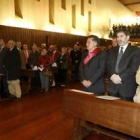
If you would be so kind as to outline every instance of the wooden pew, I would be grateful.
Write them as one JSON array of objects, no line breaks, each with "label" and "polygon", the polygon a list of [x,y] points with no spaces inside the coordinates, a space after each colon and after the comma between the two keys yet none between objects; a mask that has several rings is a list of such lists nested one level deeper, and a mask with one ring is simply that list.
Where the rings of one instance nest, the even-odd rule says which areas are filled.
[{"label": "wooden pew", "polygon": [[94,95],[89,95],[74,91],[66,89],[65,91],[64,89],[64,101],[63,106],[64,112],[70,115],[74,116],[75,120],[74,122],[73,137],[74,140],[80,140],[80,136],[81,130],[82,125],[85,124],[83,120],[90,122],[95,125],[95,131],[99,126],[99,132],[102,132],[102,128],[107,128],[103,130],[107,131],[103,134],[108,134],[108,135],[118,139],[128,139],[133,137],[140,138],[140,104],[125,101],[121,100],[116,100],[110,101],[96,98]]},{"label": "wooden pew", "polygon": [[27,81],[21,81],[21,89],[23,94],[25,94],[29,93],[29,92],[31,88],[31,81],[34,76],[35,76],[35,72],[33,70],[27,69],[22,69],[22,76],[27,78]]},{"label": "wooden pew", "polygon": [[[23,81],[25,82],[21,81],[21,89],[23,94],[29,93],[29,91],[31,88],[31,80],[33,76],[34,78],[34,71],[32,70],[22,69],[22,76],[23,76],[27,78],[27,81]],[[0,83],[1,83],[2,77],[3,76],[5,75],[1,74],[0,75]],[[1,90],[1,84],[0,85],[0,92]]]},{"label": "wooden pew", "polygon": [[50,69],[52,73],[52,76],[48,77],[50,78],[50,83],[49,84],[51,88],[53,83],[54,78],[54,74],[58,73],[58,67],[51,67],[51,69]]},{"label": "wooden pew", "polygon": [[[0,74],[0,84],[2,79],[3,74]],[[0,91],[1,89],[1,83],[0,85]]]},{"label": "wooden pew", "polygon": [[[0,74],[0,94],[1,92],[1,88],[2,78],[3,74]],[[1,99],[1,94],[0,96],[0,101]]]}]

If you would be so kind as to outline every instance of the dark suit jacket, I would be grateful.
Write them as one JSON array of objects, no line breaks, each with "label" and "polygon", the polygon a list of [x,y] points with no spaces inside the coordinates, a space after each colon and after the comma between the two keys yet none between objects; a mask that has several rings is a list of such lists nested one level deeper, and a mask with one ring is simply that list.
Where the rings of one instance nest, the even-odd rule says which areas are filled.
[{"label": "dark suit jacket", "polygon": [[[127,97],[133,97],[136,91],[136,88],[137,86],[135,78],[136,72],[140,64],[140,49],[135,47],[133,47],[129,44],[124,53],[120,61],[119,66],[119,72],[118,74],[122,80],[122,84],[117,84],[119,85],[114,84],[111,80],[109,86],[109,93],[114,96],[119,96],[123,99],[125,99]],[[115,47],[110,50],[108,54],[109,54],[107,64],[107,69],[109,78],[113,75],[111,74],[115,74],[115,69],[119,47]]]},{"label": "dark suit jacket", "polygon": [[29,56],[28,61],[29,65],[37,66],[38,64],[38,59],[40,55],[40,53],[36,51],[37,52],[34,52],[32,51]]},{"label": "dark suit jacket", "polygon": [[[74,51],[73,49],[70,53],[71,58],[72,62],[73,65],[77,64],[78,65],[80,63],[82,55],[81,51],[80,50]],[[78,63],[75,62],[78,61]]]},{"label": "dark suit jacket", "polygon": [[52,51],[51,58],[51,64],[59,62],[58,61],[59,56],[60,58],[60,54],[56,49],[55,55],[54,53],[53,61],[52,59],[53,53]]},{"label": "dark suit jacket", "polygon": [[16,47],[15,46],[12,50],[8,50],[6,54],[5,62],[4,63],[7,74],[7,79],[10,80],[16,80],[20,78],[21,74],[21,65],[20,54]]},{"label": "dark suit jacket", "polygon": [[0,73],[5,74],[5,70],[3,66],[4,66],[4,62],[6,55],[6,54],[8,50],[8,48],[4,47],[1,52],[0,55]]},{"label": "dark suit jacket", "polygon": [[105,93],[105,81],[104,77],[105,71],[105,66],[106,62],[107,54],[106,52],[101,52],[91,59],[85,67],[84,69],[83,66],[83,62],[86,57],[88,54],[88,52],[86,52],[85,54],[84,52],[82,59],[79,70],[80,74],[80,81],[86,80],[90,80],[93,84],[88,88],[84,87],[84,90],[88,92],[92,92],[99,95],[100,93],[100,95]]},{"label": "dark suit jacket", "polygon": [[58,59],[58,67],[61,69],[67,69],[68,68],[67,59],[67,54],[63,54],[65,55],[60,55],[60,57]]}]

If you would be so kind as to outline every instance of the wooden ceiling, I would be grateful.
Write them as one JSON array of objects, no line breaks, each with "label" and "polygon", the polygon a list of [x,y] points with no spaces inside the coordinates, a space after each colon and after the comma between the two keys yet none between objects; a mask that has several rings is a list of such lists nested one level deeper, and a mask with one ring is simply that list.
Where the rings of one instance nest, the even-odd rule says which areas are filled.
[{"label": "wooden ceiling", "polygon": [[121,3],[133,12],[140,11],[140,0],[119,0]]}]

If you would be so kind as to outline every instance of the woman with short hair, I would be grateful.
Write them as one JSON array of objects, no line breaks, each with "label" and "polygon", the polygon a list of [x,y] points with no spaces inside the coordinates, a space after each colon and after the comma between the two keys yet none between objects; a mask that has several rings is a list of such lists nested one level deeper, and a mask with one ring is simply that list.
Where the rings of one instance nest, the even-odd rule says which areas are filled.
[{"label": "woman with short hair", "polygon": [[49,78],[50,64],[50,59],[47,53],[47,49],[46,48],[42,48],[41,55],[38,60],[38,64],[40,71],[40,76],[41,82],[42,92],[47,92],[49,89]]}]

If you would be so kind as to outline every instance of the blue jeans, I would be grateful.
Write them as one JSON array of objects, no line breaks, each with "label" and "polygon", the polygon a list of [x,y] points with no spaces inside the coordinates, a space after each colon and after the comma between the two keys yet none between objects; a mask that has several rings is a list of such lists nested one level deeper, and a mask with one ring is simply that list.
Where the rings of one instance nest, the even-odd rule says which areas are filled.
[{"label": "blue jeans", "polygon": [[43,89],[49,89],[49,76],[46,76],[44,75],[40,72],[41,86]]}]

